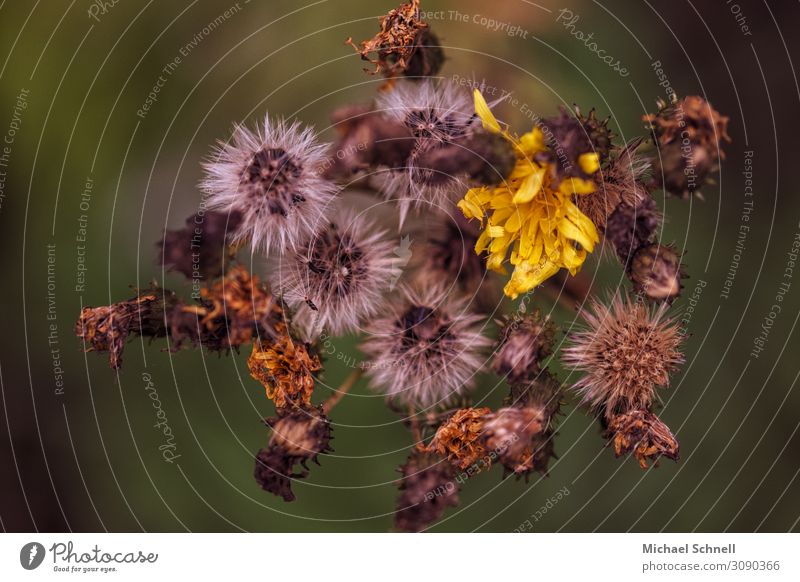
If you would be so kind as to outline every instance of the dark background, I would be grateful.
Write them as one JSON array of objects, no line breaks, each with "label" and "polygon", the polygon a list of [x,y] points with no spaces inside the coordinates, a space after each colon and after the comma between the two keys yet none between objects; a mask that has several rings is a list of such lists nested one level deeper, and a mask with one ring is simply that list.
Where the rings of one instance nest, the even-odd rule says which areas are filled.
[{"label": "dark background", "polygon": [[[105,356],[82,353],[72,328],[82,305],[101,305],[131,296],[130,285],[143,286],[153,279],[181,290],[181,280],[156,268],[154,243],[166,225],[176,227],[197,207],[201,160],[216,139],[228,137],[233,121],[254,121],[267,112],[303,119],[332,139],[327,114],[338,105],[369,100],[379,80],[365,75],[344,38],[367,39],[393,2],[356,0],[308,2],[244,0],[207,35],[201,30],[235,5],[232,1],[120,1],[93,20],[88,0],[0,3],[0,139],[8,134],[19,92],[28,90],[20,126],[13,136],[0,209],[1,312],[0,520],[4,530],[219,531],[385,531],[390,528],[398,467],[411,441],[398,420],[362,383],[334,411],[336,454],[325,457],[306,482],[295,484],[298,501],[290,505],[258,489],[252,478],[252,456],[268,439],[259,419],[273,412],[260,387],[247,373],[245,353],[230,358],[190,351],[169,355],[161,343],[131,342],[120,375],[109,370]],[[797,528],[800,515],[798,409],[800,273],[798,269],[758,359],[749,354],[781,284],[792,242],[800,230],[798,142],[797,2],[625,2],[430,1],[422,9],[446,13],[432,22],[450,57],[441,75],[474,78],[511,90],[541,116],[552,115],[561,103],[599,108],[626,141],[643,132],[641,118],[664,93],[650,64],[659,59],[678,94],[702,94],[730,118],[730,143],[717,187],[704,189],[705,201],[658,200],[668,217],[662,239],[686,251],[689,280],[675,309],[687,314],[695,287],[703,284],[688,324],[687,364],[664,395],[663,417],[681,440],[682,459],[643,473],[633,459],[616,460],[587,414],[568,405],[555,446],[559,455],[547,479],[501,481],[497,469],[475,477],[465,486],[460,504],[433,531],[514,531],[564,486],[570,492],[533,525],[535,531],[784,531]],[[744,200],[744,151],[753,152],[754,208],[728,299],[720,297],[735,255]],[[565,6],[581,17],[576,25],[629,69],[627,78],[614,72],[555,20]],[[157,447],[163,442],[142,375],[150,373],[177,441],[178,461],[166,464]],[[615,262],[595,256],[583,266],[599,293],[627,284]],[[144,120],[136,115],[165,66],[200,33],[202,38],[170,76]],[[86,286],[76,293],[78,218],[87,214]],[[472,21],[476,14],[521,26],[528,38],[510,37]],[[484,402],[497,406],[506,388],[489,375],[476,392]],[[338,384],[350,369],[333,358],[319,392]],[[531,124],[520,111],[506,105],[498,112],[520,132]],[[56,392],[52,349],[59,349],[64,394]],[[338,353],[359,357],[352,337],[335,341]],[[48,304],[48,245],[55,245],[52,295]],[[94,182],[89,209],[79,207],[87,176]],[[575,314],[556,306],[554,316],[567,330]],[[736,21],[736,5],[752,34],[746,36]],[[467,15],[468,23],[449,17],[449,9]],[[533,301],[548,310],[553,302],[537,295]]]}]

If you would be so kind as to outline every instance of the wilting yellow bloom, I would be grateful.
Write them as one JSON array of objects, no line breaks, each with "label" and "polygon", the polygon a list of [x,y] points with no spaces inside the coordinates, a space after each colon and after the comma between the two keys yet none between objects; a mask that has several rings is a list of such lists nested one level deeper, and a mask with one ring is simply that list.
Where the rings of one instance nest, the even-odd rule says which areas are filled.
[{"label": "wilting yellow bloom", "polygon": [[[475,246],[476,253],[488,252],[487,268],[503,273],[507,272],[503,266],[511,247],[510,262],[515,268],[503,291],[512,299],[534,288],[563,268],[567,268],[574,276],[599,239],[595,226],[572,201],[571,196],[587,194],[595,191],[595,182],[574,177],[561,180],[557,186],[554,182],[554,173],[549,163],[534,162],[536,154],[547,151],[544,135],[538,127],[520,137],[514,136],[500,126],[480,92],[476,90],[474,96],[476,113],[481,119],[485,129],[501,134],[514,145],[517,155],[516,165],[508,178],[499,186],[471,188],[458,205],[466,217],[480,219],[485,228]],[[579,157],[578,162],[584,173],[593,174],[600,167],[597,153],[586,153]]]}]

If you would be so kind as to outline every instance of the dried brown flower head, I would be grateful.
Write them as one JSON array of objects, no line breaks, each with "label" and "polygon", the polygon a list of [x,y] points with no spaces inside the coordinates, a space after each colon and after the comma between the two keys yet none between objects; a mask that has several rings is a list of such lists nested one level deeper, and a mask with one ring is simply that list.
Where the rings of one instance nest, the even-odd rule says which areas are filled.
[{"label": "dried brown flower head", "polygon": [[629,275],[634,285],[634,290],[654,301],[662,301],[671,302],[680,295],[682,287],[681,280],[684,276],[679,254],[673,246],[654,243],[642,247],[634,255],[629,267]]},{"label": "dried brown flower head", "polygon": [[545,137],[548,147],[547,151],[538,154],[536,161],[550,164],[556,174],[552,177],[557,183],[566,178],[573,177],[584,179],[591,179],[592,175],[584,170],[584,166],[579,159],[585,154],[597,153],[587,131],[579,119],[562,107],[558,116],[545,119],[541,122],[541,130]]},{"label": "dried brown flower head", "polygon": [[322,368],[319,357],[306,344],[294,341],[287,332],[272,341],[254,341],[252,353],[248,360],[248,367],[252,377],[262,383],[266,390],[266,396],[275,403],[276,408],[288,406],[309,406],[315,383],[314,374]]},{"label": "dried brown flower head", "polygon": [[157,244],[160,250],[159,261],[166,268],[179,272],[189,279],[198,280],[206,280],[215,278],[223,272],[227,233],[238,228],[240,220],[239,213],[223,213],[210,211],[195,214],[186,219],[184,228],[167,230],[162,240]]},{"label": "dried brown flower head", "polygon": [[507,471],[519,475],[529,472],[533,469],[533,460],[535,449],[538,443],[538,437],[546,427],[547,421],[544,410],[537,407],[506,407],[487,415],[484,424],[484,438],[487,450],[496,455]]},{"label": "dried brown flower head", "polygon": [[493,370],[512,384],[531,381],[541,372],[541,362],[551,354],[555,331],[555,326],[548,318],[543,318],[540,312],[536,310],[530,314],[507,316],[500,322],[502,326],[492,365]]},{"label": "dried brown flower head", "polygon": [[625,147],[613,149],[610,157],[597,174],[598,188],[592,193],[573,197],[575,204],[597,226],[602,229],[606,226],[609,217],[623,204],[634,208],[652,198],[644,184],[648,179],[650,161],[638,152],[642,140],[634,140]]},{"label": "dried brown flower head", "polygon": [[644,469],[648,469],[648,461],[653,460],[655,467],[659,457],[664,456],[675,461],[679,459],[679,444],[670,430],[655,414],[646,410],[635,410],[612,416],[608,426],[608,435],[612,440],[616,456],[632,453],[639,462],[640,466]]},{"label": "dried brown flower head", "polygon": [[650,243],[654,239],[661,224],[662,218],[655,201],[648,193],[633,204],[625,202],[620,203],[608,218],[604,230],[605,240],[612,245],[621,264],[628,270],[632,258],[636,251]]},{"label": "dried brown flower head", "polygon": [[550,460],[555,457],[554,445],[555,429],[555,420],[560,411],[563,393],[562,384],[545,369],[536,377],[528,382],[512,384],[510,394],[506,401],[509,406],[524,409],[535,410],[542,420],[542,428],[537,432],[528,432],[527,437],[518,443],[505,454],[499,457],[505,471],[527,479],[532,472],[536,471],[544,475],[547,473]]},{"label": "dried brown flower head", "polygon": [[643,120],[648,122],[657,139],[658,144],[662,146],[687,140],[712,152],[714,158],[724,159],[724,153],[719,147],[721,141],[731,142],[731,138],[727,133],[728,117],[720,115],[705,99],[699,96],[693,95],[684,98],[670,105],[660,101],[660,111],[656,114],[650,114],[643,116]]},{"label": "dried brown flower head", "polygon": [[670,105],[660,102],[660,109],[658,113],[644,116],[643,120],[648,122],[659,150],[654,175],[655,182],[668,193],[685,198],[698,193],[710,174],[718,169],[719,161],[725,157],[720,145],[722,141],[732,141],[727,133],[728,117],[720,115],[706,100],[698,96],[689,96]]},{"label": "dried brown flower head", "polygon": [[[332,439],[330,422],[319,407],[307,406],[290,410],[279,408],[276,416],[264,421],[274,431],[268,447],[259,451],[256,457],[254,476],[258,484],[265,490],[281,497],[286,501],[293,501],[295,496],[291,489],[291,480],[305,478],[309,472],[306,462],[311,459],[318,464],[317,456],[331,451],[329,444]],[[295,472],[295,467],[298,463],[302,466],[300,472]]]},{"label": "dried brown flower head", "polygon": [[601,121],[597,116],[596,108],[592,108],[585,117],[581,112],[579,107],[575,106],[575,115],[583,127],[594,147],[594,150],[599,154],[601,162],[608,158],[612,145],[613,138],[617,136],[608,127],[611,117],[610,115]]},{"label": "dried brown flower head", "polygon": [[109,352],[109,363],[112,369],[119,369],[122,364],[122,357],[127,339],[132,334],[154,337],[164,337],[168,330],[164,319],[165,315],[177,301],[174,294],[169,291],[152,287],[129,300],[102,307],[83,307],[75,328],[76,335],[87,344],[86,351]]},{"label": "dried brown flower head", "polygon": [[617,293],[608,306],[594,300],[591,311],[582,312],[588,328],[575,334],[570,345],[563,352],[563,363],[585,373],[572,387],[591,407],[605,413],[606,417],[626,411],[649,408],[654,400],[656,386],[668,386],[670,374],[685,360],[679,349],[682,338],[679,329],[674,322],[666,317],[666,303],[654,311],[647,306]]},{"label": "dried brown flower head", "polygon": [[398,486],[400,493],[397,499],[394,526],[398,532],[420,532],[440,518],[446,508],[457,506],[459,502],[459,486],[456,481],[455,469],[450,462],[439,456],[417,450],[411,453],[406,462],[398,469],[402,476]]},{"label": "dried brown flower head", "polygon": [[375,70],[364,69],[372,74],[382,74],[389,79],[405,74],[412,77],[435,75],[443,64],[444,56],[436,36],[430,32],[428,25],[420,17],[419,0],[412,0],[391,11],[380,19],[380,31],[372,38],[356,45],[350,37],[346,42],[355,49],[362,59],[375,65]]},{"label": "dried brown flower head", "polygon": [[491,411],[488,407],[481,408],[468,408],[458,410],[441,425],[426,450],[437,453],[446,457],[455,465],[462,469],[466,468],[476,463],[485,457],[486,450],[483,435],[484,427],[487,416]]},{"label": "dried brown flower head", "polygon": [[201,298],[198,304],[178,306],[170,315],[172,338],[178,346],[187,341],[194,345],[202,344],[208,350],[228,350],[251,342],[258,338],[271,338],[277,336],[284,325],[282,307],[256,276],[251,274],[241,265],[236,265],[229,270],[225,277],[214,282],[211,286],[201,288],[199,292]]},{"label": "dried brown flower head", "polygon": [[468,299],[478,311],[487,312],[493,309],[497,301],[495,283],[487,273],[485,260],[473,251],[480,233],[477,223],[467,220],[460,212],[455,214],[438,216],[432,225],[426,225],[426,231],[414,236],[427,237],[426,245],[422,251],[413,253],[411,258],[414,271],[414,280],[425,285],[435,285],[445,281],[451,286],[451,291]]}]

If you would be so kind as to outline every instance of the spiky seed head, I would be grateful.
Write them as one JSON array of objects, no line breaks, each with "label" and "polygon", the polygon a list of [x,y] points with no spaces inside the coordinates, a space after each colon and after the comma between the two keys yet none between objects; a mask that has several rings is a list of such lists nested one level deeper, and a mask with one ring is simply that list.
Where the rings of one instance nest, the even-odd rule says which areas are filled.
[{"label": "spiky seed head", "polygon": [[552,347],[555,331],[555,326],[549,319],[543,318],[540,312],[537,310],[529,314],[523,315],[508,316],[501,320],[502,325],[492,365],[493,370],[512,384],[531,381],[540,373],[542,361],[552,353]]},{"label": "spiky seed head", "polygon": [[648,462],[652,460],[655,467],[661,455],[677,462],[679,455],[679,444],[669,428],[654,414],[648,410],[634,410],[612,416],[609,421],[607,433],[612,442],[617,457],[627,454],[633,454],[643,470],[648,468]]},{"label": "spiky seed head", "polygon": [[230,141],[221,143],[204,165],[206,176],[201,185],[207,196],[207,207],[221,211],[238,212],[242,220],[232,235],[232,243],[250,243],[256,250],[267,253],[274,252],[280,254],[317,230],[337,191],[335,184],[322,176],[321,168],[326,160],[327,145],[318,144],[313,129],[302,128],[298,122],[289,124],[282,120],[273,121],[267,117],[255,131],[238,124]]},{"label": "spiky seed head", "polygon": [[641,248],[635,253],[630,264],[629,275],[634,285],[634,290],[654,301],[665,301],[670,303],[680,295],[682,288],[681,280],[683,276],[682,267],[679,254],[673,246],[652,243]]},{"label": "spiky seed head", "polygon": [[563,396],[563,384],[546,368],[540,371],[535,377],[530,380],[511,384],[509,396],[503,401],[507,406],[536,408],[542,411],[545,421],[545,426],[549,428],[554,426],[556,417],[560,412]]},{"label": "spiky seed head", "polygon": [[430,287],[422,291],[403,287],[400,298],[385,316],[377,318],[367,327],[368,335],[361,348],[369,359],[365,364],[372,386],[400,403],[420,408],[442,405],[463,394],[473,386],[475,377],[483,365],[483,352],[492,342],[482,333],[480,316],[466,311],[464,300],[446,298],[441,287]]},{"label": "spiky seed head", "polygon": [[414,450],[403,465],[399,469],[401,476],[398,486],[400,493],[397,499],[394,520],[395,530],[402,532],[420,532],[440,518],[447,506],[457,506],[459,502],[459,487],[453,465],[441,456],[416,450]]},{"label": "spiky seed head", "polygon": [[394,245],[389,242],[388,235],[363,216],[340,209],[318,232],[306,238],[293,253],[272,259],[271,284],[294,311],[293,322],[308,341],[317,337],[324,328],[333,335],[340,335],[356,330],[361,322],[376,315],[384,301],[395,263]]},{"label": "spiky seed head", "polygon": [[650,407],[654,400],[656,387],[668,385],[671,372],[675,371],[685,359],[679,349],[682,337],[676,323],[666,316],[666,303],[655,310],[626,296],[616,294],[608,306],[594,300],[591,311],[585,310],[582,315],[588,327],[572,336],[571,344],[564,350],[562,358],[565,364],[584,374],[572,387],[582,397],[582,401],[609,417],[613,414]]}]

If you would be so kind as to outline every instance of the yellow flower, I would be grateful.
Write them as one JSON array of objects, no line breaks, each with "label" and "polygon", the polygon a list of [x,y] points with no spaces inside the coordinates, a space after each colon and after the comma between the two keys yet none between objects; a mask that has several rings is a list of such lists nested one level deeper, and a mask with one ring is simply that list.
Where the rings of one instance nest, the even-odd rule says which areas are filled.
[{"label": "yellow flower", "polygon": [[[544,135],[538,127],[519,137],[514,136],[500,126],[480,92],[474,91],[475,109],[485,129],[502,135],[515,146],[517,161],[512,173],[500,186],[471,188],[457,205],[467,218],[481,219],[484,229],[475,246],[476,253],[488,252],[487,267],[505,274],[504,263],[511,247],[510,262],[514,267],[513,274],[503,290],[512,299],[534,288],[563,268],[567,268],[573,276],[577,272],[599,239],[595,226],[572,201],[572,196],[592,193],[596,189],[593,181],[574,177],[561,180],[557,186],[554,182],[554,172],[549,163],[533,161],[537,154],[547,151]],[[584,173],[593,174],[600,167],[597,153],[585,153],[577,161]]]}]

